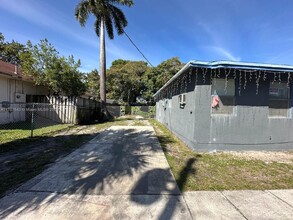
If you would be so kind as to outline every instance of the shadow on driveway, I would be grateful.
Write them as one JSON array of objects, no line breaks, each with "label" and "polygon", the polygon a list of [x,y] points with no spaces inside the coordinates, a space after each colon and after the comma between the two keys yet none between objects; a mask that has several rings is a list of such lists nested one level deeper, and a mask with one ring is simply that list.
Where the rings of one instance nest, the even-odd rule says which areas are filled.
[{"label": "shadow on driveway", "polygon": [[[81,199],[88,195],[132,195],[153,194],[158,195],[162,193],[178,195],[180,192],[170,171],[161,147],[159,144],[154,132],[150,127],[125,127],[117,126],[109,129],[103,132],[98,136],[46,170],[20,187],[13,193],[5,197],[0,200],[0,218],[8,217],[12,213],[16,216],[22,213],[32,212],[59,200],[62,195],[67,194],[71,194],[78,195]],[[163,216],[167,216],[167,213],[162,213]],[[26,193],[30,193],[28,197]]]},{"label": "shadow on driveway", "polygon": [[[177,181],[178,187],[172,183],[174,183],[174,179],[171,173],[169,168],[165,169],[154,169],[145,173],[141,179],[138,182],[134,188],[131,195],[131,200],[135,202],[143,205],[148,206],[153,203],[160,199],[161,195],[167,194],[177,196],[181,195],[179,189],[183,189],[186,183],[187,179],[190,174],[195,174],[195,170],[191,166],[196,162],[196,158],[190,158],[185,165],[181,171],[179,179]],[[171,219],[175,211],[180,200],[175,197],[170,197],[158,219]],[[138,200],[135,196],[138,192],[142,194],[149,194],[145,190],[149,188],[145,185],[149,183],[150,176],[154,182],[156,186],[157,192],[154,194],[157,195],[148,200]]]}]

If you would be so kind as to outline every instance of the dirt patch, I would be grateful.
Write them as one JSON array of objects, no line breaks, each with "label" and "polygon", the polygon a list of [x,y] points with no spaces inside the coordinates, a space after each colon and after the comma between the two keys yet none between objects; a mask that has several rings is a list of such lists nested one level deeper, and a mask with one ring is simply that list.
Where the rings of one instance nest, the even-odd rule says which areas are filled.
[{"label": "dirt patch", "polygon": [[230,152],[224,152],[230,154],[231,154],[235,157],[239,158],[243,158],[249,160],[259,160],[263,161],[267,163],[277,162],[280,163],[293,164],[293,151],[254,151],[236,152],[232,152],[228,151]]},{"label": "dirt patch", "polygon": [[148,120],[138,119],[139,120],[134,120],[129,123],[128,126],[150,126],[150,124]]},{"label": "dirt patch", "polygon": [[34,157],[40,153],[48,151],[52,148],[59,146],[61,142],[64,142],[70,139],[73,135],[88,136],[94,136],[99,133],[95,126],[88,125],[90,126],[79,126],[74,128],[70,128],[64,131],[60,132],[56,134],[51,137],[45,137],[41,140],[39,140],[25,146],[14,152],[9,152],[0,154],[0,175],[12,169],[17,165],[20,160]]}]

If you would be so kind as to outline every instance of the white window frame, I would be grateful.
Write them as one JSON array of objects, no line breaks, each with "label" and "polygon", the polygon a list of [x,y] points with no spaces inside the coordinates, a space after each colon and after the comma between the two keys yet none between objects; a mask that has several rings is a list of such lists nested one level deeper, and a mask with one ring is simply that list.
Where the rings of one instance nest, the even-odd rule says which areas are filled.
[{"label": "white window frame", "polygon": [[[287,83],[283,82],[279,83],[280,82],[270,82],[269,89],[269,99],[268,110],[269,108],[268,117],[271,118],[289,118],[291,117],[290,108],[290,86],[288,89],[287,85],[288,87]],[[287,111],[286,115],[278,115],[272,114],[272,110],[270,110],[275,108],[270,107],[271,103],[271,101],[282,101],[287,102],[287,108],[283,108],[286,109],[287,109]],[[277,86],[278,88],[278,85],[283,85],[287,90],[287,97],[285,98],[281,98],[275,97],[272,95],[271,94],[271,86]],[[277,88],[276,88],[277,90],[279,89]],[[278,90],[277,92],[279,92]]]}]

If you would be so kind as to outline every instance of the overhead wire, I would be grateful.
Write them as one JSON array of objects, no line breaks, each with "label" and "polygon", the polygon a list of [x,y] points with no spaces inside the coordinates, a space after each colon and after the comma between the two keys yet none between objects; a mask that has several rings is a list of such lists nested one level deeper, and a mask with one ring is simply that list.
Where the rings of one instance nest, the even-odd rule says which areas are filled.
[{"label": "overhead wire", "polygon": [[125,31],[124,29],[124,33],[125,35],[133,45],[143,57],[151,67],[154,67],[152,64],[143,53],[134,42],[130,37]]}]

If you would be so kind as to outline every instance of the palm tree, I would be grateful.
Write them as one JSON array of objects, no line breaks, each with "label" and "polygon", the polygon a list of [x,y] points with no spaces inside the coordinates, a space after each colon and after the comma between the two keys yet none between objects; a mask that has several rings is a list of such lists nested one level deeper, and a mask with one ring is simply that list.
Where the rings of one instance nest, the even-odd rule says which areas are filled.
[{"label": "palm tree", "polygon": [[79,22],[81,26],[85,26],[86,21],[91,14],[95,16],[95,22],[94,26],[97,36],[100,37],[100,96],[102,111],[107,118],[106,99],[106,64],[105,41],[105,27],[107,32],[110,39],[114,39],[113,24],[119,36],[124,33],[124,29],[128,23],[124,14],[116,5],[124,5],[130,7],[133,5],[133,0],[81,0],[76,7],[75,12],[75,17]]}]

